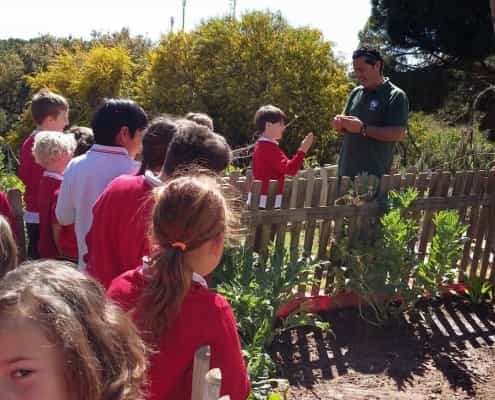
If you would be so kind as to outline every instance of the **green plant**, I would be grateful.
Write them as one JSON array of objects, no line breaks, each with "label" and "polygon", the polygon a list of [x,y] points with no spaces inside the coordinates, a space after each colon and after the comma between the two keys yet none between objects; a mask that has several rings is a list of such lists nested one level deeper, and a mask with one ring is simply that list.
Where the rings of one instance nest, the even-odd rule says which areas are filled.
[{"label": "green plant", "polygon": [[360,313],[363,318],[372,324],[383,325],[392,318],[397,318],[405,311],[413,307],[419,295],[418,290],[411,283],[415,275],[417,260],[413,245],[417,230],[416,222],[407,216],[406,210],[417,197],[418,193],[414,188],[403,192],[390,191],[387,206],[387,211],[380,220],[379,238],[377,243],[373,245],[363,244],[350,249],[346,260],[350,278],[350,285],[353,291],[359,294],[366,304],[372,311],[372,317],[365,316],[364,308],[360,305]]},{"label": "green plant", "polygon": [[467,227],[460,222],[458,213],[454,210],[441,210],[434,216],[433,221],[435,228],[435,234],[432,240],[430,251],[426,259],[419,266],[417,272],[416,286],[432,296],[438,296],[442,288],[445,284],[452,283],[457,275],[457,264],[462,254]]},{"label": "green plant", "polygon": [[[308,273],[312,265],[310,260],[303,259],[291,263],[287,254],[269,250],[269,257],[264,261],[256,253],[245,247],[227,249],[221,262],[214,274],[214,285],[219,293],[225,296],[230,303],[237,318],[239,334],[253,387],[253,398],[267,398],[269,390],[267,383],[274,377],[276,370],[275,364],[267,352],[267,347],[272,341],[274,334],[272,323],[275,319],[277,309],[285,302],[294,296],[294,289],[300,284],[309,284]],[[264,384],[256,385],[260,381],[264,381]],[[293,319],[288,323],[294,323]]]},{"label": "green plant", "polygon": [[469,297],[471,301],[476,304],[480,304],[486,299],[493,300],[494,294],[494,287],[490,281],[478,276],[468,277],[464,282],[465,286],[465,292]]},{"label": "green plant", "polygon": [[489,141],[484,134],[477,129],[467,126],[451,126],[433,116],[420,113],[411,113],[409,121],[409,131],[410,135],[402,144],[405,148],[407,156],[407,167],[414,167],[416,171],[434,170],[447,170],[453,172],[461,170],[489,169],[493,162],[495,151],[495,144]]},{"label": "green plant", "polygon": [[24,185],[8,165],[5,165],[5,156],[3,152],[4,151],[0,151],[0,190],[6,192],[12,189],[19,189],[22,193],[24,190]]}]

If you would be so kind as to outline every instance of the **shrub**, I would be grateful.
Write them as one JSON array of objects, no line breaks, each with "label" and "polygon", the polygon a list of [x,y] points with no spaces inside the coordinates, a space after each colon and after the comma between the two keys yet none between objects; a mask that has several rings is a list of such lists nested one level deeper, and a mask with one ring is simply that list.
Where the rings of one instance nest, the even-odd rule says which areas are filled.
[{"label": "shrub", "polygon": [[411,113],[409,121],[409,131],[411,136],[406,138],[403,145],[407,150],[407,165],[419,171],[434,170],[444,170],[453,172],[461,170],[486,169],[490,168],[495,157],[495,144],[487,140],[484,134],[467,126],[455,127],[450,126],[431,115],[420,113]]},{"label": "shrub", "polygon": [[316,142],[311,151],[320,163],[334,161],[336,136],[330,128],[332,117],[342,111],[350,86],[344,66],[334,56],[331,42],[324,40],[320,31],[308,28],[293,28],[278,13],[262,12],[246,13],[239,21],[228,18],[215,18],[208,20],[190,33],[181,32],[164,36],[158,48],[150,53],[149,65],[140,79],[137,90],[139,101],[153,114],[167,112],[181,114],[193,110],[207,112],[213,117],[217,131],[223,133],[233,148],[251,143],[255,127],[252,122],[254,114],[261,105],[271,103],[281,107],[291,119],[297,114],[299,118],[287,132],[282,143],[292,153],[309,130],[314,130]]}]

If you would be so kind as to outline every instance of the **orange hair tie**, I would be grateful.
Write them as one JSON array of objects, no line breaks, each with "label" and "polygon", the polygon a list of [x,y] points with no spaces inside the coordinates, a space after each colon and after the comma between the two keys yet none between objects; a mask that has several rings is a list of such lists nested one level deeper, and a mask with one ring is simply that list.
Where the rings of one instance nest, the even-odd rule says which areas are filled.
[{"label": "orange hair tie", "polygon": [[187,247],[185,243],[177,241],[178,242],[175,242],[171,243],[171,247],[174,248],[178,248],[183,252],[185,251]]}]

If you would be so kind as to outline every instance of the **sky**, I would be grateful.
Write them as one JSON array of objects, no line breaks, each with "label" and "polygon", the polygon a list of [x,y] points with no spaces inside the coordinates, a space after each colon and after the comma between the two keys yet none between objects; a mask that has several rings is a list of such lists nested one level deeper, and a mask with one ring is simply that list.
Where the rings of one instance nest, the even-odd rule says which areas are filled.
[{"label": "sky", "polygon": [[[157,42],[163,33],[169,32],[171,16],[175,19],[174,31],[182,27],[182,0],[44,0],[1,0],[0,11],[1,18],[0,31],[0,39],[13,38],[27,39],[45,34],[63,37],[71,36],[76,37],[89,38],[93,30],[105,32],[119,31],[123,27],[128,27],[133,35],[141,34]],[[334,42],[336,54],[344,59],[349,58],[358,43],[357,36],[369,17],[371,8],[370,0],[307,0],[303,1],[285,0],[236,0],[236,16],[240,16],[243,12],[255,10],[265,10],[280,11],[292,26],[310,26],[322,30],[325,39]],[[185,30],[193,29],[202,19],[229,14],[231,1],[227,0],[186,0],[185,17]]]}]

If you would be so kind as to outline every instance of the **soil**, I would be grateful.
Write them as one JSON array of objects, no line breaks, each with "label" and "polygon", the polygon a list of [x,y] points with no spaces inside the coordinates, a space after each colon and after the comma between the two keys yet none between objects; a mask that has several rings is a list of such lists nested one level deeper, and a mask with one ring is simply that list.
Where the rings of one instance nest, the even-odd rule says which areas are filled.
[{"label": "soil", "polygon": [[379,328],[362,321],[356,308],[351,308],[329,311],[321,314],[322,318],[331,324],[331,331],[325,333],[313,326],[304,326],[285,331],[274,339],[270,352],[279,365],[282,377],[288,379],[291,385],[286,399],[300,400],[315,399],[356,400],[360,399],[393,400],[423,400],[472,399],[495,400],[495,307],[491,305],[474,305],[461,298],[454,297],[421,304],[416,312],[393,324]]}]

